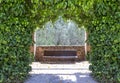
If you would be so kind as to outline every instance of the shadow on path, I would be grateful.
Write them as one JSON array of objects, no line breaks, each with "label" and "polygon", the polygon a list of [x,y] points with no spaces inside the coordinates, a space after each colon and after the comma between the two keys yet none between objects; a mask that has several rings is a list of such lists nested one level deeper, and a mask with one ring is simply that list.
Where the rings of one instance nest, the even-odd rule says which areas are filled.
[{"label": "shadow on path", "polygon": [[90,76],[91,72],[90,70],[89,72],[89,66],[88,62],[80,62],[82,63],[74,64],[41,64],[39,63],[30,65],[32,66],[32,71],[30,73],[30,77],[23,83],[98,83]]}]

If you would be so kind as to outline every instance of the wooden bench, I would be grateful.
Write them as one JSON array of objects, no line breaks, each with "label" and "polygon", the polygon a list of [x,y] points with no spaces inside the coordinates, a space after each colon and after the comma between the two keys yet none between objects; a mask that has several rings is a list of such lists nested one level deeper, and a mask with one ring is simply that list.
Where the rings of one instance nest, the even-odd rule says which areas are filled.
[{"label": "wooden bench", "polygon": [[44,56],[47,57],[53,57],[56,58],[54,57],[59,58],[76,58],[77,56],[77,51],[75,50],[45,50],[44,52]]}]

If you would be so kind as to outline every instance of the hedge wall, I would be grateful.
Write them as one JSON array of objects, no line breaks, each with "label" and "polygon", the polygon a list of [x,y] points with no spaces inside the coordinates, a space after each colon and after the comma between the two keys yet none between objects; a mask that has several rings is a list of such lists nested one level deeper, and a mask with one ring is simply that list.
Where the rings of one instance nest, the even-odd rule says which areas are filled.
[{"label": "hedge wall", "polygon": [[57,17],[61,15],[63,18],[68,19],[74,20],[79,26],[84,25],[89,34],[88,37],[88,42],[91,46],[91,51],[89,55],[89,60],[91,64],[90,69],[94,73],[92,73],[94,77],[102,83],[119,83],[120,81],[120,28],[120,0],[0,0],[0,83],[22,83],[25,78],[28,74],[28,73],[31,69],[29,65],[30,64],[32,59],[32,55],[29,52],[30,48],[29,50],[30,45],[32,45],[32,34],[34,30],[37,26],[41,26],[46,22],[51,20],[53,21],[57,19]]},{"label": "hedge wall", "polygon": [[93,19],[92,24],[89,29],[89,35],[88,39],[90,44],[92,48],[91,49],[91,53],[89,54],[90,62],[91,62],[90,71],[91,69],[93,73],[92,73],[95,78],[101,82],[99,83],[120,83],[120,0],[97,0],[99,1],[95,1],[93,6],[94,10],[94,15]]},{"label": "hedge wall", "polygon": [[23,0],[0,0],[0,83],[24,83],[21,81],[23,81],[28,74],[28,73],[31,69],[32,68],[28,65],[31,63],[32,58],[32,54],[30,54],[29,49],[32,42],[32,36],[33,28],[31,26],[30,17],[28,16],[29,14],[27,8],[27,6],[25,7]]}]

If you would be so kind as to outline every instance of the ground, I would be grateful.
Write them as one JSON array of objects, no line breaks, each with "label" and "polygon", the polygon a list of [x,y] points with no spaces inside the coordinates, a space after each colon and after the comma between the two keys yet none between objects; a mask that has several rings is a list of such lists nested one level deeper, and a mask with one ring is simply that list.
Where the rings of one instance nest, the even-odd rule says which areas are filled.
[{"label": "ground", "polygon": [[89,65],[90,65],[88,61],[84,61],[82,62],[71,63],[57,64],[47,64],[38,62],[34,62],[31,64],[32,68],[32,71],[30,73],[30,77],[24,82],[27,83],[99,83],[93,79],[90,74],[91,74],[91,71],[89,69]]}]

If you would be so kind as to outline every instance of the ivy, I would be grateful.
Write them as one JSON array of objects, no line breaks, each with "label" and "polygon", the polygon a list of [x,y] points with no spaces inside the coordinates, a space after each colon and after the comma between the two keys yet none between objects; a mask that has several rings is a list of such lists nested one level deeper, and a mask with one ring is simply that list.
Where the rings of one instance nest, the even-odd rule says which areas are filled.
[{"label": "ivy", "polygon": [[120,65],[120,59],[118,58],[120,55],[120,38],[120,33],[119,35],[120,30],[119,15],[116,15],[116,13],[118,13],[120,9],[119,10],[120,5],[117,3],[120,3],[120,1],[118,0],[114,0],[110,1],[106,0],[99,0],[101,1],[96,1],[93,6],[94,8],[94,18],[92,22],[91,28],[89,28],[90,34],[88,38],[89,41],[92,48],[90,55],[89,53],[90,58],[89,56],[90,61],[92,64],[89,69],[93,71],[93,76],[102,83],[118,83],[120,82],[120,78],[119,71],[120,73],[120,68],[119,63]]},{"label": "ivy", "polygon": [[29,15],[28,11],[26,9],[24,4],[25,2],[21,0],[5,0],[7,1],[1,0],[0,5],[1,6],[0,9],[0,83],[21,83],[25,79],[28,74],[28,73],[31,69],[32,68],[28,65],[30,64],[32,60],[32,56],[29,51],[29,46],[31,45],[32,41],[31,36],[32,38],[33,29],[31,25],[30,18],[26,15]]},{"label": "ivy", "polygon": [[88,33],[89,33],[87,42],[91,45],[91,51],[89,54],[89,60],[91,64],[90,69],[94,73],[92,73],[95,78],[102,83],[119,83],[120,81],[120,28],[120,0],[0,0],[0,83],[22,83],[25,78],[30,70],[30,66],[29,65],[31,62],[31,55],[29,52],[29,48],[31,44],[32,46],[32,35],[36,27],[41,27],[46,22],[51,21],[55,22],[58,17],[61,16],[65,19],[69,19],[74,21],[80,26],[84,25],[85,26]]}]

